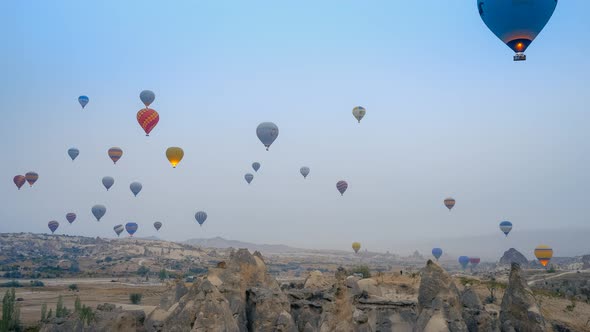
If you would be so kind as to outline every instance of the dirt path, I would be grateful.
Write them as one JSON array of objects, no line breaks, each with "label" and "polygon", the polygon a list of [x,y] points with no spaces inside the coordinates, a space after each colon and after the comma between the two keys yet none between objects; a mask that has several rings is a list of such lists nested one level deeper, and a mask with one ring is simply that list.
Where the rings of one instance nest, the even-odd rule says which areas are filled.
[{"label": "dirt path", "polygon": [[532,286],[538,282],[543,281],[549,280],[553,279],[558,278],[565,275],[579,273],[586,273],[590,272],[590,270],[583,270],[577,271],[570,271],[557,274],[540,278],[533,280],[527,282],[528,286]]}]

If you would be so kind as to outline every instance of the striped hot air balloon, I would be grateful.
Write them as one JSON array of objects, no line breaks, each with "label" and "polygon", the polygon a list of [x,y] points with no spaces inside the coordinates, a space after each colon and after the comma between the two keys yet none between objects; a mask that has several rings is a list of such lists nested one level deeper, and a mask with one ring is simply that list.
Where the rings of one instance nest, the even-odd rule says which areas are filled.
[{"label": "striped hot air balloon", "polygon": [[138,229],[138,224],[134,222],[128,222],[125,226],[125,228],[128,233],[131,237],[135,234]]},{"label": "striped hot air balloon", "polygon": [[343,195],[346,191],[348,187],[348,183],[346,181],[342,180],[341,180],[337,182],[336,186],[337,190],[341,193],[342,197]]},{"label": "striped hot air balloon", "polygon": [[252,181],[254,177],[253,174],[249,173],[248,173],[244,175],[244,177],[247,183],[250,184]]},{"label": "striped hot air balloon", "polygon": [[162,223],[160,222],[154,222],[154,224],[153,225],[156,230],[159,231],[159,230],[162,226]]},{"label": "striped hot air balloon", "polygon": [[546,267],[553,255],[553,249],[550,247],[546,245],[540,245],[535,248],[534,253],[536,257],[543,266]]},{"label": "striped hot air balloon", "polygon": [[505,235],[506,236],[509,234],[513,226],[511,222],[509,221],[502,221],[499,225],[499,226],[501,230]]},{"label": "striped hot air balloon", "polygon": [[437,262],[442,255],[443,253],[443,250],[440,248],[433,248],[432,251],[432,255],[436,258]]},{"label": "striped hot air balloon", "polygon": [[353,242],[352,244],[352,248],[356,254],[357,252],[358,254],[359,249],[360,251],[361,246],[360,242]]},{"label": "striped hot air balloon", "polygon": [[117,147],[113,147],[108,150],[108,155],[113,162],[115,165],[122,156],[123,154],[123,150],[121,148]]},{"label": "striped hot air balloon", "polygon": [[59,226],[59,222],[53,220],[48,222],[48,227],[52,233],[52,234],[57,230]]},{"label": "striped hot air balloon", "polygon": [[470,261],[469,257],[465,256],[460,256],[458,259],[459,264],[460,264],[463,269],[467,269],[466,268]]},{"label": "striped hot air balloon", "polygon": [[31,172],[33,171],[25,173],[25,178],[28,183],[32,187],[34,183],[38,180],[39,176],[36,172]]},{"label": "striped hot air balloon", "polygon": [[449,210],[449,211],[454,207],[456,202],[454,198],[449,197],[444,200],[444,204]]},{"label": "striped hot air balloon", "polygon": [[159,121],[159,115],[157,111],[149,108],[145,108],[138,111],[137,116],[137,120],[140,126],[142,127],[146,134],[148,137],[150,133],[155,127]]},{"label": "striped hot air balloon", "polygon": [[202,211],[198,211],[195,215],[195,218],[197,222],[198,222],[201,227],[206,220],[207,218],[208,217],[206,212]]},{"label": "striped hot air balloon", "polygon": [[23,185],[24,185],[26,181],[26,177],[22,175],[15,175],[13,179],[14,184],[17,186],[18,190],[20,190]]},{"label": "striped hot air balloon", "polygon": [[120,224],[115,226],[114,225],[113,229],[119,238],[120,234],[124,231],[124,226]]},{"label": "striped hot air balloon", "polygon": [[66,220],[70,223],[68,224],[72,224],[76,219],[77,215],[74,213],[67,213],[66,216]]}]

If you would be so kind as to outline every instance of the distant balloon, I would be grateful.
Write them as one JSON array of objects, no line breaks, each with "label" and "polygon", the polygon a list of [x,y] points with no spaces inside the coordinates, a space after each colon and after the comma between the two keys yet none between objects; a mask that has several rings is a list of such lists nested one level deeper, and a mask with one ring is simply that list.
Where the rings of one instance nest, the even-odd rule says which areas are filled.
[{"label": "distant balloon", "polygon": [[142,189],[142,184],[138,182],[132,182],[130,185],[130,189],[134,196],[137,196]]},{"label": "distant balloon", "polygon": [[206,221],[207,217],[207,213],[203,211],[199,211],[195,214],[195,218],[198,223],[202,226],[202,224]]},{"label": "distant balloon", "polygon": [[26,180],[29,184],[32,187],[34,183],[38,180],[39,176],[36,172],[28,172],[25,174],[25,178]]},{"label": "distant balloon", "polygon": [[444,200],[444,204],[449,210],[449,211],[454,207],[456,202],[455,199],[449,197]]},{"label": "distant balloon", "polygon": [[477,0],[477,4],[480,16],[489,29],[503,42],[515,52],[514,61],[526,60],[526,56],[524,53],[527,48],[542,30],[550,19],[557,5],[557,0],[521,0],[519,1]]},{"label": "distant balloon", "polygon": [[117,147],[113,147],[108,150],[108,154],[112,161],[116,164],[118,160],[122,157],[123,153],[123,151],[121,148]]},{"label": "distant balloon", "polygon": [[465,256],[460,256],[458,259],[459,264],[461,265],[463,269],[467,269],[466,268],[470,261],[469,257]]},{"label": "distant balloon", "polygon": [[154,222],[154,224],[153,225],[156,230],[159,231],[159,230],[162,226],[162,223],[160,222]]},{"label": "distant balloon", "polygon": [[20,190],[23,185],[24,185],[26,181],[26,177],[22,175],[16,175],[13,179],[14,184],[16,185],[19,190]]},{"label": "distant balloon", "polygon": [[134,222],[128,222],[125,226],[125,228],[128,233],[131,237],[135,234],[138,228],[138,224]]},{"label": "distant balloon", "polygon": [[139,124],[145,132],[148,137],[150,133],[155,127],[159,121],[159,116],[158,112],[153,109],[146,108],[138,111],[137,116],[137,120]]},{"label": "distant balloon", "polygon": [[352,244],[352,248],[356,254],[357,252],[358,254],[359,249],[360,251],[361,245],[359,242],[353,242]]},{"label": "distant balloon", "polygon": [[120,224],[115,226],[114,225],[113,229],[117,235],[118,237],[124,230],[124,226]]},{"label": "distant balloon", "polygon": [[68,150],[68,154],[72,160],[73,162],[76,159],[79,154],[79,150],[76,148],[71,148]]},{"label": "distant balloon", "polygon": [[77,215],[74,213],[67,213],[66,215],[66,219],[71,225],[76,219]]},{"label": "distant balloon", "polygon": [[341,194],[343,197],[343,195],[346,191],[348,187],[348,183],[346,181],[342,180],[340,181],[338,181],[336,185],[337,189]]},{"label": "distant balloon", "polygon": [[364,108],[360,106],[356,106],[352,111],[353,116],[358,120],[358,123],[360,123],[361,119],[365,116],[366,112],[365,108]]},{"label": "distant balloon", "polygon": [[92,207],[91,211],[97,220],[98,222],[106,213],[106,207],[103,205],[96,205]]},{"label": "distant balloon", "polygon": [[87,105],[89,101],[89,97],[88,97],[84,95],[78,97],[78,101],[82,107],[84,109],[86,105]]},{"label": "distant balloon", "polygon": [[271,145],[276,139],[278,137],[279,131],[278,127],[274,123],[270,122],[264,122],[259,124],[256,130],[256,134],[259,139],[264,145],[268,151]]},{"label": "distant balloon", "polygon": [[301,167],[300,170],[301,175],[306,179],[306,178],[309,174],[310,172],[310,168],[305,166],[303,167]]},{"label": "distant balloon", "polygon": [[254,177],[253,174],[249,173],[246,173],[244,177],[248,184],[250,184],[252,181]]},{"label": "distant balloon", "polygon": [[477,267],[477,266],[480,262],[480,258],[478,257],[470,257],[469,260],[470,265],[471,263],[471,268],[473,269]]},{"label": "distant balloon", "polygon": [[166,151],[166,156],[173,167],[175,169],[179,162],[183,159],[184,153],[183,149],[178,147],[169,147]]},{"label": "distant balloon", "polygon": [[254,162],[252,165],[252,167],[256,173],[260,168],[261,166],[259,162]]},{"label": "distant balloon", "polygon": [[535,248],[534,253],[536,257],[545,268],[553,256],[553,249],[550,247],[546,245],[540,245]]},{"label": "distant balloon", "polygon": [[432,255],[436,258],[437,262],[442,255],[443,253],[443,250],[440,248],[433,248],[432,251]]},{"label": "distant balloon", "polygon": [[103,176],[102,182],[103,186],[107,189],[107,192],[114,184],[114,178],[109,176],[105,176],[104,178]]},{"label": "distant balloon", "polygon": [[54,220],[49,222],[48,223],[48,227],[52,233],[52,234],[56,231],[59,226],[59,222],[58,222]]},{"label": "distant balloon", "polygon": [[142,102],[146,107],[146,108],[150,106],[150,105],[155,99],[155,93],[149,90],[143,90],[140,94],[140,99]]},{"label": "distant balloon", "polygon": [[510,232],[513,226],[511,222],[509,221],[502,221],[499,226],[502,232],[507,236]]}]

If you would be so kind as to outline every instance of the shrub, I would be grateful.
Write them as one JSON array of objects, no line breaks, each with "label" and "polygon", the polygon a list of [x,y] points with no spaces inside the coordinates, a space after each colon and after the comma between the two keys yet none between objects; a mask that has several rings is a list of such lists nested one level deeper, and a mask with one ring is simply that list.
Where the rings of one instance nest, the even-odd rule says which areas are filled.
[{"label": "shrub", "polygon": [[139,267],[137,271],[137,274],[141,276],[146,276],[150,271],[150,269],[142,265],[142,266]]},{"label": "shrub", "polygon": [[166,269],[162,269],[159,273],[159,279],[163,281],[163,280],[168,279],[169,276],[167,271]]},{"label": "shrub", "polygon": [[95,315],[91,308],[85,305],[84,305],[80,308],[79,315],[80,319],[83,323],[85,326],[90,324],[95,318]]},{"label": "shrub", "polygon": [[138,304],[140,303],[142,298],[142,294],[140,293],[131,293],[129,298],[132,304]]},{"label": "shrub", "polygon": [[38,280],[31,280],[30,283],[30,287],[43,287],[45,286],[43,282]]},{"label": "shrub", "polygon": [[8,282],[2,283],[1,282],[0,287],[11,288],[18,288],[23,287],[23,285],[17,281],[13,280]]},{"label": "shrub", "polygon": [[570,305],[566,306],[566,311],[570,312],[574,311],[574,310],[576,306],[576,302],[573,298]]},{"label": "shrub", "polygon": [[79,289],[77,285],[78,284],[70,284],[68,287],[69,290],[72,291],[79,291]]},{"label": "shrub", "polygon": [[357,273],[362,275],[363,278],[370,278],[371,276],[371,274],[368,266],[366,265],[361,265],[352,268],[351,273],[353,274]]}]

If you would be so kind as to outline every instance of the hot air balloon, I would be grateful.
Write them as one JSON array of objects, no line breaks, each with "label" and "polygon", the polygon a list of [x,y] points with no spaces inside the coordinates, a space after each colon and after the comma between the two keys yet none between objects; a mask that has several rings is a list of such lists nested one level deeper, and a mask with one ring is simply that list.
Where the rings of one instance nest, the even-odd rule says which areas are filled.
[{"label": "hot air balloon", "polygon": [[365,108],[361,107],[362,106],[358,106],[354,108],[353,107],[352,113],[354,117],[358,120],[358,123],[360,123],[361,119],[365,116],[366,112]]},{"label": "hot air balloon", "polygon": [[79,154],[79,150],[76,148],[71,148],[68,150],[68,154],[72,160],[73,162],[76,159]]},{"label": "hot air balloon", "polygon": [[149,108],[145,108],[138,111],[137,116],[137,120],[140,126],[142,127],[148,137],[153,128],[159,123],[159,115],[157,111]]},{"label": "hot air balloon", "polygon": [[115,226],[114,225],[113,229],[117,235],[119,238],[119,236],[124,230],[124,226],[120,224]]},{"label": "hot air balloon", "polygon": [[67,213],[66,215],[66,219],[71,225],[74,222],[77,216],[75,213]]},{"label": "hot air balloon", "polygon": [[278,137],[279,131],[278,127],[274,123],[270,122],[264,122],[259,124],[256,130],[256,134],[259,139],[264,145],[268,151],[271,145],[276,139]]},{"label": "hot air balloon", "polygon": [[352,248],[356,254],[357,252],[358,254],[359,249],[360,251],[361,245],[359,242],[353,242],[352,244]]},{"label": "hot air balloon", "polygon": [[26,180],[29,184],[32,187],[34,183],[38,180],[39,176],[36,172],[28,172],[25,174],[25,178]]},{"label": "hot air balloon", "polygon": [[449,210],[449,211],[454,207],[456,202],[455,199],[449,197],[444,200],[444,204]]},{"label": "hot air balloon", "polygon": [[166,156],[173,168],[176,168],[179,162],[183,159],[184,153],[183,149],[179,147],[169,147],[166,151]]},{"label": "hot air balloon", "polygon": [[107,191],[114,185],[114,178],[109,176],[105,176],[104,178],[103,176],[102,183],[104,187],[105,187]]},{"label": "hot air balloon", "polygon": [[252,165],[252,167],[256,173],[260,168],[261,166],[259,162],[254,162]]},{"label": "hot air balloon", "polygon": [[84,95],[78,97],[78,101],[82,107],[84,109],[86,105],[87,105],[89,101],[89,97],[88,97]]},{"label": "hot air balloon", "polygon": [[433,248],[432,251],[432,255],[436,258],[437,262],[442,255],[443,253],[443,250],[440,248]]},{"label": "hot air balloon", "polygon": [[106,214],[106,207],[103,205],[94,205],[91,210],[92,213],[98,221]]},{"label": "hot air balloon", "polygon": [[125,228],[128,233],[131,237],[135,234],[138,228],[138,224],[134,222],[128,222],[125,226]]},{"label": "hot air balloon", "polygon": [[146,107],[146,108],[150,106],[150,105],[155,99],[155,93],[149,90],[143,90],[140,94],[140,99],[142,102]]},{"label": "hot air balloon", "polygon": [[195,214],[195,218],[198,223],[202,226],[202,224],[206,221],[207,217],[207,213],[203,211],[199,211]]},{"label": "hot air balloon", "polygon": [[463,269],[467,269],[466,268],[470,261],[469,257],[465,256],[460,256],[458,259],[459,264],[461,265]]},{"label": "hot air balloon", "polygon": [[156,230],[159,231],[159,230],[162,226],[162,223],[160,222],[154,222],[154,224],[153,225]]},{"label": "hot air balloon", "polygon": [[511,222],[509,221],[502,221],[499,225],[499,226],[501,230],[505,235],[506,236],[509,234],[512,228],[513,227]]},{"label": "hot air balloon", "polygon": [[489,29],[503,42],[515,52],[514,61],[519,61],[526,60],[526,56],[524,53],[527,48],[542,30],[550,19],[557,5],[557,0],[523,0],[517,1],[481,0],[477,0],[477,4],[480,16]]},{"label": "hot air balloon", "polygon": [[56,231],[59,226],[59,222],[58,222],[54,220],[48,222],[48,227],[52,233],[52,234]]},{"label": "hot air balloon", "polygon": [[309,174],[310,172],[310,168],[305,166],[303,167],[301,167],[300,170],[301,175],[306,179],[306,178]]},{"label": "hot air balloon", "polygon": [[121,148],[117,147],[113,147],[108,150],[108,156],[110,157],[114,164],[116,164],[118,160],[122,157],[123,153],[123,151]]},{"label": "hot air balloon", "polygon": [[26,180],[25,176],[21,175],[16,175],[13,179],[14,184],[16,185],[19,190],[25,184]]},{"label": "hot air balloon", "polygon": [[248,184],[250,184],[254,177],[253,174],[249,173],[246,173],[244,177]]},{"label": "hot air balloon", "polygon": [[550,247],[546,245],[540,245],[535,248],[534,253],[536,257],[543,266],[546,267],[553,255],[553,249]]},{"label": "hot air balloon", "polygon": [[130,189],[131,191],[134,195],[136,197],[142,189],[142,184],[138,182],[132,182],[130,185]]},{"label": "hot air balloon", "polygon": [[346,191],[348,187],[348,183],[346,181],[342,180],[337,182],[336,186],[337,190],[341,193],[342,197],[345,191]]},{"label": "hot air balloon", "polygon": [[469,260],[470,265],[471,263],[471,268],[472,270],[475,269],[480,262],[480,258],[478,257],[470,257]]}]

